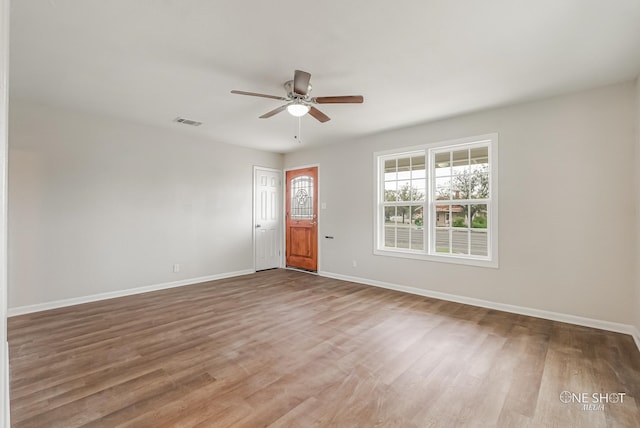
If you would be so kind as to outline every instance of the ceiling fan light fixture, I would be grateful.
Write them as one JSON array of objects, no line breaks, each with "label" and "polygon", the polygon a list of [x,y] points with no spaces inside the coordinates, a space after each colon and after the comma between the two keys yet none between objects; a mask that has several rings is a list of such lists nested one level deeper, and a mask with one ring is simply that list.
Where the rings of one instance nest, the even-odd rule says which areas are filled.
[{"label": "ceiling fan light fixture", "polygon": [[287,110],[289,114],[295,117],[299,117],[303,116],[309,112],[310,108],[310,106],[300,103],[295,103],[287,105]]}]

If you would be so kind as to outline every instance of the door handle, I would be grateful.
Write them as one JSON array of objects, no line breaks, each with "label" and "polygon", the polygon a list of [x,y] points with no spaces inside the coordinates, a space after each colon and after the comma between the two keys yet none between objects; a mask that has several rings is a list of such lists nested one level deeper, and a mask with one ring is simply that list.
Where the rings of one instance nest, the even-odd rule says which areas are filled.
[{"label": "door handle", "polygon": [[256,228],[260,228],[261,226],[262,225],[258,224],[254,227]]},{"label": "door handle", "polygon": [[314,221],[315,222],[310,223],[313,225],[317,225],[318,223]]}]

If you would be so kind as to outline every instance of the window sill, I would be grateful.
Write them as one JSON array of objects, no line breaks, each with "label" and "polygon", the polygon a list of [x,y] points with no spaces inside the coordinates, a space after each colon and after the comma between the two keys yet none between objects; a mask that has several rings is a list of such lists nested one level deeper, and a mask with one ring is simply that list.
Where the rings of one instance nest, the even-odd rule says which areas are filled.
[{"label": "window sill", "polygon": [[445,263],[465,265],[488,268],[499,268],[498,260],[496,258],[492,259],[481,257],[462,257],[454,255],[446,254],[439,255],[427,254],[421,252],[417,252],[409,250],[405,251],[399,250],[394,250],[374,249],[374,255],[411,259]]}]

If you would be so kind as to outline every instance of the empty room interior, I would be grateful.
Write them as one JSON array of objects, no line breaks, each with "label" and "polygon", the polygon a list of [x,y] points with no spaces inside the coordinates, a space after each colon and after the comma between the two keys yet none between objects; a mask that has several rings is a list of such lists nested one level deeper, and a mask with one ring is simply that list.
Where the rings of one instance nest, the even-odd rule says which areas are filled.
[{"label": "empty room interior", "polygon": [[1,425],[16,427],[263,427],[489,427],[640,427],[640,3],[636,0],[449,1],[190,1],[2,0],[0,125],[4,145],[0,245]]}]

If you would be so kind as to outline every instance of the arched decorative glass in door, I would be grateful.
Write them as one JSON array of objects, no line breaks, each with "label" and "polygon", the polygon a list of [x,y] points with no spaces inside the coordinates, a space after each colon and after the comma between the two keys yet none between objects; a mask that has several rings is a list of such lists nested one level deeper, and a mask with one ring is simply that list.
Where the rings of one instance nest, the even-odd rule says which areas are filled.
[{"label": "arched decorative glass in door", "polygon": [[300,176],[291,180],[290,186],[290,195],[291,199],[290,204],[290,214],[291,218],[301,220],[314,218],[314,186],[313,177],[309,176]]}]

